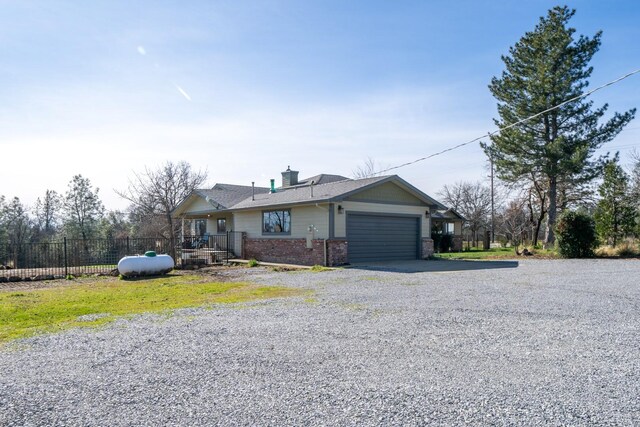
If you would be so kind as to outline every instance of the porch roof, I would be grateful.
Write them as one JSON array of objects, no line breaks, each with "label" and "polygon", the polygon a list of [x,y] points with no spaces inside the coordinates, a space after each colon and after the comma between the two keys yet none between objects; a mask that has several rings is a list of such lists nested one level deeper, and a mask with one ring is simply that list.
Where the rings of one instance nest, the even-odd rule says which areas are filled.
[{"label": "porch roof", "polygon": [[228,184],[215,184],[212,189],[197,189],[195,192],[210,203],[214,208],[221,209],[229,209],[241,201],[251,197],[252,193],[257,194],[269,193],[269,188],[245,186]]},{"label": "porch roof", "polygon": [[453,209],[449,208],[445,210],[438,210],[433,212],[431,216],[433,220],[443,220],[441,221],[450,220],[457,220],[466,221],[466,218],[464,217]]}]

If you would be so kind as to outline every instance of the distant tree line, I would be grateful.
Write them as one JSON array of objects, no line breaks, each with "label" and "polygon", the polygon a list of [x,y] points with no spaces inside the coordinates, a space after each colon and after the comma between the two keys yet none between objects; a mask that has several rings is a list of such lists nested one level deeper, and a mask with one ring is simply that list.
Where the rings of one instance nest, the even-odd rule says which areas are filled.
[{"label": "distant tree line", "polygon": [[[587,188],[591,191],[584,191],[581,197],[576,196],[563,199],[560,212],[577,211],[593,220],[600,244],[616,247],[623,239],[640,237],[640,153],[634,153],[628,171],[620,165],[617,156],[606,162],[601,172]],[[495,240],[504,245],[518,246],[522,244],[536,246],[546,233],[547,224],[541,221],[542,201],[534,188],[519,188],[508,183],[500,183],[495,189],[494,226]],[[443,202],[466,218],[462,232],[466,241],[476,246],[492,228],[491,219],[491,189],[487,183],[479,182],[460,182],[444,187],[438,194]]]},{"label": "distant tree line", "polygon": [[3,258],[3,252],[9,245],[14,246],[27,243],[41,243],[59,240],[63,237],[87,241],[91,239],[108,239],[132,237],[160,237],[174,240],[179,228],[169,213],[196,188],[202,185],[206,179],[206,172],[194,171],[187,162],[168,162],[155,170],[145,168],[144,172],[134,174],[129,186],[126,190],[116,192],[131,203],[127,211],[107,210],[100,198],[99,188],[93,187],[89,179],[80,175],[73,176],[64,194],[48,188],[32,207],[25,205],[18,197],[7,199],[4,195],[0,195],[0,262]]}]

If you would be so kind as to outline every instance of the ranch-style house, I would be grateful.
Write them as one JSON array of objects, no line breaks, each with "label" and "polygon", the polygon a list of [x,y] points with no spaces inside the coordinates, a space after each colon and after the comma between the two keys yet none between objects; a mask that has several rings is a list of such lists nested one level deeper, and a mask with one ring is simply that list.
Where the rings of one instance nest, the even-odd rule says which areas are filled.
[{"label": "ranch-style house", "polygon": [[427,258],[433,254],[434,248],[431,231],[434,224],[453,236],[453,250],[460,250],[462,246],[461,234],[463,218],[458,214],[396,175],[351,179],[338,175],[322,174],[299,180],[297,171],[288,168],[282,174],[282,185],[276,189],[273,178],[270,188],[216,183],[211,189],[196,189],[174,209],[173,216],[182,222],[182,242],[193,242],[193,237],[205,239],[219,235],[233,236],[233,255],[246,259],[293,264],[334,266],[375,261],[420,259]]}]

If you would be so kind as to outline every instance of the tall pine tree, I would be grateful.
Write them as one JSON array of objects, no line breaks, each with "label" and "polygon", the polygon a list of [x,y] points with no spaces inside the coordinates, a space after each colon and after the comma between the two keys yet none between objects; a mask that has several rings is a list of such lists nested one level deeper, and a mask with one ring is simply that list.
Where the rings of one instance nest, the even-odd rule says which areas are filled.
[{"label": "tall pine tree", "polygon": [[[581,98],[508,129],[492,137],[492,145],[482,145],[487,155],[493,158],[498,176],[505,181],[532,184],[543,188],[546,193],[544,209],[547,213],[545,245],[549,246],[555,242],[554,229],[558,207],[558,190],[570,186],[578,186],[593,179],[601,171],[605,158],[594,159],[594,152],[604,144],[613,139],[634,116],[635,109],[620,114],[616,113],[604,124],[599,123],[608,106],[593,109],[593,102]],[[499,119],[494,120],[497,126],[504,127],[549,109],[584,93],[593,69],[588,64],[600,46],[601,32],[596,33],[592,38],[581,36],[574,38],[575,29],[566,26],[576,11],[565,7],[555,7],[542,17],[533,31],[525,34],[509,51],[509,55],[501,57],[506,67],[500,77],[492,79],[489,89],[497,100]]]},{"label": "tall pine tree", "polygon": [[95,237],[100,219],[102,218],[104,211],[104,207],[98,195],[98,188],[92,190],[90,180],[79,175],[75,175],[69,183],[67,192],[65,193],[62,204],[63,210],[65,214],[65,230],[68,236],[75,238],[81,238],[85,241],[90,238]]}]

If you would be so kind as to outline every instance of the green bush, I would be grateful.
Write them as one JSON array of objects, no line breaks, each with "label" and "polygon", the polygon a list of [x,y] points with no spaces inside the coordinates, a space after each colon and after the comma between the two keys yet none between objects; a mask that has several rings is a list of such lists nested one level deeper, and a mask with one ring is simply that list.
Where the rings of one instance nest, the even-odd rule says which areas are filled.
[{"label": "green bush", "polygon": [[594,250],[597,246],[597,238],[594,221],[592,217],[585,213],[579,212],[565,211],[558,219],[556,225],[557,245],[559,254],[564,258],[585,258],[594,256]]},{"label": "green bush", "polygon": [[250,259],[247,264],[249,268],[250,267],[255,267],[259,265],[258,261],[255,259]]}]

